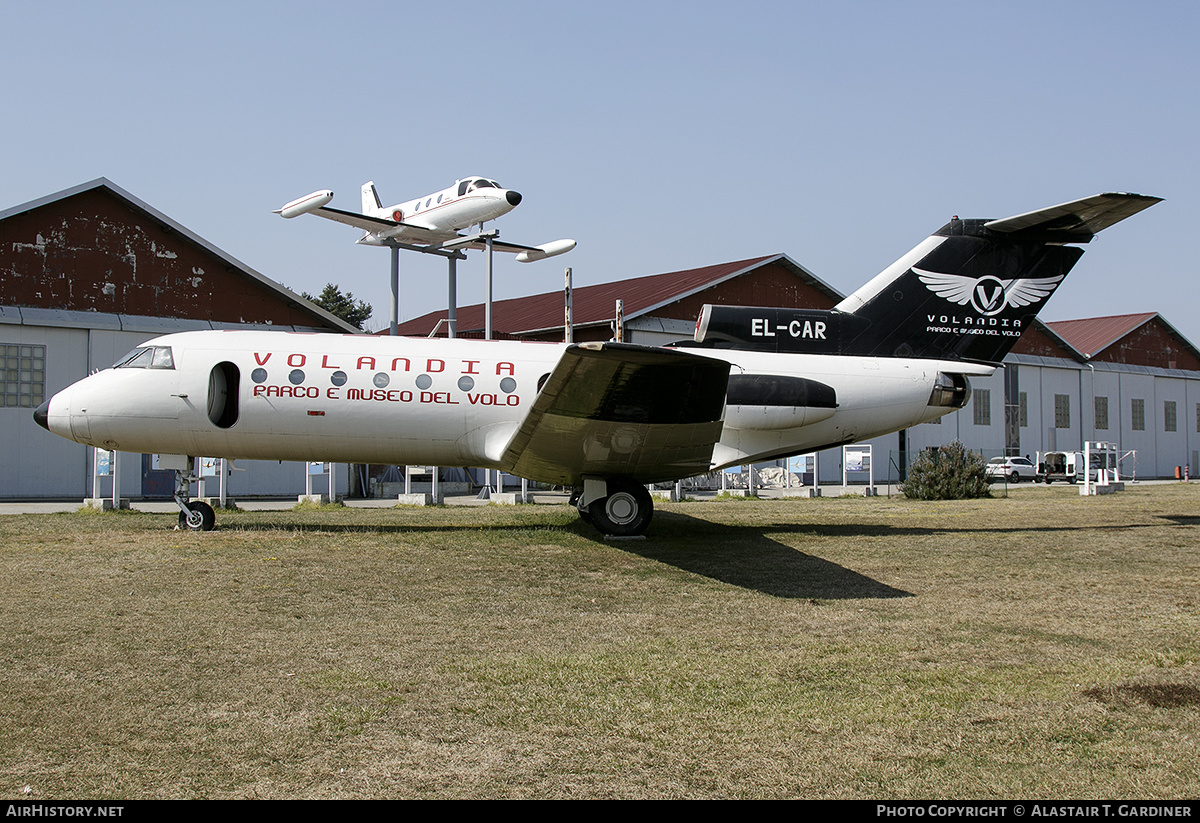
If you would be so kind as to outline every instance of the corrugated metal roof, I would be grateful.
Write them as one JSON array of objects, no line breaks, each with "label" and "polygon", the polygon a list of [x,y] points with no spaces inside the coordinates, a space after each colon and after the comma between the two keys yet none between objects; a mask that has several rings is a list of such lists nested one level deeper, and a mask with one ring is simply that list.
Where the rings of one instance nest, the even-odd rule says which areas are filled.
[{"label": "corrugated metal roof", "polygon": [[[777,254],[692,269],[574,288],[572,292],[573,324],[577,327],[611,322],[616,299],[624,300],[624,317],[631,319],[777,260],[836,302],[844,298],[837,291],[781,253]],[[564,296],[561,290],[493,302],[493,331],[499,335],[527,334],[563,326],[564,320]],[[402,335],[427,335],[446,314],[444,309],[399,324],[398,332]],[[484,327],[484,305],[478,304],[457,308],[457,325],[460,332]]]},{"label": "corrugated metal roof", "polygon": [[1158,313],[1150,312],[1073,320],[1049,322],[1045,324],[1078,351],[1086,357],[1091,358],[1145,323],[1156,317]]}]

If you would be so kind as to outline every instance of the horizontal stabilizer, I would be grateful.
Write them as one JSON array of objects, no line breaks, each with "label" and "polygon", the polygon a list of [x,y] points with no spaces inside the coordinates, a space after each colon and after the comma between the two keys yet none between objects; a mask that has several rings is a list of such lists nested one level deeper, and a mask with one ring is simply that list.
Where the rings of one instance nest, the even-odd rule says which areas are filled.
[{"label": "horizontal stabilizer", "polygon": [[516,476],[557,484],[577,485],[583,476],[624,477],[639,483],[673,479],[709,471],[713,446],[720,437],[729,372],[728,362],[667,349],[612,343],[588,343],[568,348],[546,381],[532,407],[505,450],[500,462]]},{"label": "horizontal stabilizer", "polygon": [[1159,202],[1161,198],[1129,193],[1109,192],[1011,217],[985,222],[984,227],[995,232],[1012,233],[1016,232],[1045,233],[1062,236],[1062,242],[1086,242],[1098,232]]}]

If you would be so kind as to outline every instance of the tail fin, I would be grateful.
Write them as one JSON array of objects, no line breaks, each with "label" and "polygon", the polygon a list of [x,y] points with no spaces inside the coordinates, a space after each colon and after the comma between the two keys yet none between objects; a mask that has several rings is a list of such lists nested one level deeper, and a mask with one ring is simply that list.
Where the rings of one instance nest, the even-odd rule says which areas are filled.
[{"label": "tail fin", "polygon": [[1064,244],[1088,243],[1097,232],[1158,202],[1159,198],[1123,193],[1107,193],[1000,220],[961,220],[956,218],[829,311],[706,306],[698,323],[697,338],[782,351],[1000,362],[1083,253],[1083,249]]},{"label": "tail fin", "polygon": [[373,181],[368,181],[362,185],[361,189],[362,195],[362,213],[365,215],[372,215],[382,209],[382,205],[375,188]]}]

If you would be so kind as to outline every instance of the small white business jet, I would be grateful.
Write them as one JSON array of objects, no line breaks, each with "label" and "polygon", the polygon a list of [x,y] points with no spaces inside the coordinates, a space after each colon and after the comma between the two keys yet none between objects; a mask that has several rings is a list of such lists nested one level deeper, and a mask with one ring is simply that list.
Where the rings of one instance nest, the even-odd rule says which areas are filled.
[{"label": "small white business jet", "polygon": [[182,524],[199,531],[213,528],[213,509],[187,497],[197,455],[231,458],[486,467],[577,490],[574,501],[582,517],[606,535],[638,535],[651,523],[652,503],[645,484],[854,443],[936,419],[968,403],[971,377],[991,375],[1097,232],[1158,202],[1158,198],[1126,193],[1106,193],[998,221],[955,218],[831,310],[704,306],[692,341],[662,348],[613,343],[566,344],[237,331],[187,332],[152,339],[109,368],[62,390],[35,411],[36,421],[51,432],[94,447],[166,455],[178,466],[176,498]]},{"label": "small white business jet", "polygon": [[[288,203],[274,212],[285,218],[311,214],[361,229],[365,234],[356,242],[369,245],[386,245],[393,243],[440,248],[484,248],[484,240],[463,244],[461,231],[507,214],[521,202],[523,196],[516,191],[502,188],[495,181],[480,177],[468,177],[441,191],[389,207],[382,206],[373,182],[362,185],[362,212],[356,213],[328,207],[334,195],[330,190],[318,191]],[[492,239],[494,250],[515,253],[518,262],[531,262],[566,253],[575,247],[575,240],[563,239],[537,246],[528,246]]]}]

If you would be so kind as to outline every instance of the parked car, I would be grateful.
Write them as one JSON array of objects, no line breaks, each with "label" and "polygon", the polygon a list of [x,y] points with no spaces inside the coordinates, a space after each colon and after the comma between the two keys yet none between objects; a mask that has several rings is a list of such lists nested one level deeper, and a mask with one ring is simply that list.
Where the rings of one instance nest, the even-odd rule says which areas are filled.
[{"label": "parked car", "polygon": [[1082,452],[1052,452],[1044,453],[1038,452],[1038,466],[1039,478],[1049,484],[1056,480],[1063,480],[1072,484],[1083,479],[1084,469],[1084,460]]},{"label": "parked car", "polygon": [[1037,482],[1038,476],[1037,469],[1029,459],[1022,457],[996,457],[989,460],[986,467],[986,475],[989,482],[997,482],[1005,480],[1014,484],[1023,481]]}]

